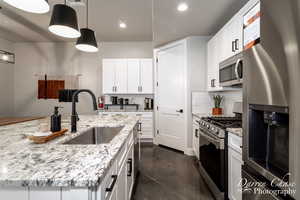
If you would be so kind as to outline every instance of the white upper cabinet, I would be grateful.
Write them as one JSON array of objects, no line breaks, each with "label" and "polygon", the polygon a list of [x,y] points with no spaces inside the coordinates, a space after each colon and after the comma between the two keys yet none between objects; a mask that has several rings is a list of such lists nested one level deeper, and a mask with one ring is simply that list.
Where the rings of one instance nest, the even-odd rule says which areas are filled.
[{"label": "white upper cabinet", "polygon": [[140,62],[140,93],[147,94],[152,94],[153,92],[153,64],[152,59],[141,59]]},{"label": "white upper cabinet", "polygon": [[152,59],[103,59],[103,93],[106,94],[153,94],[153,68]]},{"label": "white upper cabinet", "polygon": [[103,59],[103,92],[104,94],[117,93],[122,94],[127,92],[127,60],[125,59]]},{"label": "white upper cabinet", "polygon": [[115,77],[115,93],[118,93],[123,94],[127,92],[127,60],[125,59],[118,59],[116,60]]},{"label": "white upper cabinet", "polygon": [[115,60],[111,59],[104,59],[103,62],[103,93],[105,94],[114,93],[115,91]]},{"label": "white upper cabinet", "polygon": [[233,88],[227,87],[219,87],[219,64],[225,60],[243,51],[243,17],[250,8],[256,4],[260,0],[251,0],[218,32],[217,32],[215,36],[211,38],[207,44],[207,91],[214,91],[233,90]]},{"label": "white upper cabinet", "polygon": [[139,92],[140,78],[140,63],[139,59],[129,59],[127,60],[128,66],[128,93],[132,93],[134,94]]},{"label": "white upper cabinet", "polygon": [[242,51],[243,25],[243,16],[238,13],[226,24],[220,32],[222,36],[221,37],[221,41],[220,43],[221,47],[221,51],[220,62],[221,62],[241,52]]}]

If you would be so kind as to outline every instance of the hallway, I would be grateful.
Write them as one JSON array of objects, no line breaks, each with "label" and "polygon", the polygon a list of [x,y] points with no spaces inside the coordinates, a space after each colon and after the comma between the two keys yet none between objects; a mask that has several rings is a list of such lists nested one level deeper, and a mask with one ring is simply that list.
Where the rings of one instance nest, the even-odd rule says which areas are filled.
[{"label": "hallway", "polygon": [[176,151],[166,148],[149,144],[144,144],[141,149],[142,153],[142,158],[140,166],[140,174],[137,182],[136,191],[133,197],[134,200],[213,200],[213,198],[195,166],[193,158]]}]

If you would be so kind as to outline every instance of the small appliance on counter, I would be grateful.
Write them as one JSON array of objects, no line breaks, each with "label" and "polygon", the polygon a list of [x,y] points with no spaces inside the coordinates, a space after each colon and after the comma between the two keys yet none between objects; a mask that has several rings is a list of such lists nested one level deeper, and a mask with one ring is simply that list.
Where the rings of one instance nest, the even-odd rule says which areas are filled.
[{"label": "small appliance on counter", "polygon": [[118,101],[119,106],[120,105],[124,105],[124,98],[119,98]]},{"label": "small appliance on counter", "polygon": [[59,107],[57,106],[55,107],[54,108],[54,112],[52,116],[51,117],[51,132],[56,132],[61,131],[61,115],[59,113],[58,109],[63,107]]},{"label": "small appliance on counter", "polygon": [[144,110],[153,110],[154,104],[154,100],[151,98],[145,98],[144,103]]},{"label": "small appliance on counter", "polygon": [[103,96],[99,97],[98,98],[98,105],[99,109],[104,109],[105,101],[105,97]]},{"label": "small appliance on counter", "polygon": [[113,105],[117,105],[118,103],[118,97],[116,96],[111,96],[111,102]]},{"label": "small appliance on counter", "polygon": [[127,105],[129,104],[129,99],[127,98],[125,99],[124,100],[124,104]]}]

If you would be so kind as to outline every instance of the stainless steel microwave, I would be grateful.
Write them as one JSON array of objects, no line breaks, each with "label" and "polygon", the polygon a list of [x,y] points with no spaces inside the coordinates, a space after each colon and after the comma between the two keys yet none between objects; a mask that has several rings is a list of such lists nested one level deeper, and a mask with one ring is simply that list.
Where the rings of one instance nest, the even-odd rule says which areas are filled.
[{"label": "stainless steel microwave", "polygon": [[241,53],[231,57],[220,63],[219,68],[219,76],[220,86],[227,87],[241,85],[243,81],[243,54]]}]

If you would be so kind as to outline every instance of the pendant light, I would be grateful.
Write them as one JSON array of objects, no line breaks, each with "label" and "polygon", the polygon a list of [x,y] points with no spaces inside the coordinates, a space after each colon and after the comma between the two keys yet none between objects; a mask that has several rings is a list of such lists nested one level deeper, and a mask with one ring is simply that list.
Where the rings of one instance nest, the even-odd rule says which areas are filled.
[{"label": "pendant light", "polygon": [[76,44],[76,48],[81,51],[88,52],[96,52],[98,51],[98,47],[94,31],[88,28],[89,7],[88,0],[87,0],[87,4],[86,19],[86,24],[87,28],[83,28],[80,30],[81,34],[81,35],[78,39]]},{"label": "pendant light", "polygon": [[48,3],[48,0],[3,0],[3,1],[12,6],[21,10],[28,12],[40,14],[47,13],[50,9],[50,7]]},{"label": "pendant light", "polygon": [[65,0],[65,4],[57,4],[54,6],[52,15],[49,27],[48,26],[49,31],[56,35],[67,38],[77,38],[81,35],[78,28],[78,23],[76,11],[71,7],[66,4],[66,0]]}]

